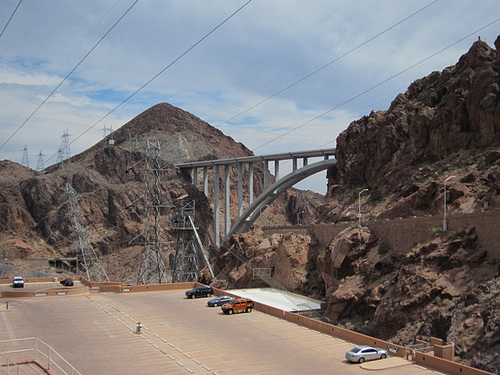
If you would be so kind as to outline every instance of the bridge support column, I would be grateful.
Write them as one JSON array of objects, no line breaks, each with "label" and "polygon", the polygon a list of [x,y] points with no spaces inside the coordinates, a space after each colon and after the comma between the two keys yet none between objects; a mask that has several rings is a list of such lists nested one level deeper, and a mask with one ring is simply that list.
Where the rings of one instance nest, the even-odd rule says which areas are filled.
[{"label": "bridge support column", "polygon": [[264,163],[264,191],[269,185],[269,172],[268,167],[269,169],[269,164],[268,160],[265,160]]},{"label": "bridge support column", "polygon": [[304,157],[303,160],[303,165],[304,167],[308,165],[308,159]]},{"label": "bridge support column", "polygon": [[224,212],[225,220],[225,225],[224,236],[226,236],[230,229],[230,175],[230,165],[228,164],[226,165],[225,166],[225,208]]},{"label": "bridge support column", "polygon": [[219,173],[219,166],[214,164],[214,236],[215,244],[218,248],[220,245],[220,208],[219,204],[220,204],[219,200],[220,196]]},{"label": "bridge support column", "polygon": [[191,172],[192,174],[192,182],[195,188],[198,188],[198,169],[195,167],[193,167]]},{"label": "bridge support column", "polygon": [[280,180],[279,179],[279,160],[275,160],[274,162],[275,166],[274,164],[275,171],[274,172],[276,181]]},{"label": "bridge support column", "polygon": [[208,197],[208,167],[204,167],[203,170],[203,190],[206,197]]},{"label": "bridge support column", "polygon": [[249,163],[249,204],[250,206],[253,202],[254,196],[254,184],[253,186],[254,180],[254,176],[253,163]]},{"label": "bridge support column", "polygon": [[293,163],[292,171],[296,171],[297,169],[297,158],[293,158],[293,162],[292,165]]},{"label": "bridge support column", "polygon": [[243,210],[243,175],[242,177],[243,169],[243,163],[239,163],[237,164],[238,172],[238,216],[239,218],[242,214]]}]

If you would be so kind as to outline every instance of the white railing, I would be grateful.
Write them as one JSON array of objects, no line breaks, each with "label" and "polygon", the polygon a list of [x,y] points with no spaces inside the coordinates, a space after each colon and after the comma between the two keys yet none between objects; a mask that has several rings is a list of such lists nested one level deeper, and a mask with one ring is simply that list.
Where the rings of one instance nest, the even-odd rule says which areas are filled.
[{"label": "white railing", "polygon": [[37,363],[45,367],[45,369],[55,374],[68,375],[82,375],[76,369],[50,346],[43,341],[35,337],[30,338],[16,339],[0,341],[0,374],[4,373],[11,374],[19,374],[28,373],[20,368],[19,364]]},{"label": "white railing", "polygon": [[21,368],[17,363],[13,362],[7,357],[4,355],[0,353],[0,374],[8,374],[6,375],[15,374],[19,374],[17,375],[24,374],[29,374],[29,373]]}]

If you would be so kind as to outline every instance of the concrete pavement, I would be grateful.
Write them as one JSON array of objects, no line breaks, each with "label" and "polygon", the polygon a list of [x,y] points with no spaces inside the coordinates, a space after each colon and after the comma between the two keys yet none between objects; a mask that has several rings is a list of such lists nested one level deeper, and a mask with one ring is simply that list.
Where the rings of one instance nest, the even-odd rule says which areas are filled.
[{"label": "concrete pavement", "polygon": [[[219,307],[211,308],[206,306],[207,298],[189,300],[185,298],[183,290],[121,294],[105,293],[93,293],[81,296],[61,296],[10,300],[9,311],[0,311],[0,340],[28,337],[37,337],[46,342],[83,374],[233,374],[367,374],[368,370],[357,364],[348,363],[344,358],[345,352],[353,346],[343,341],[273,317],[257,311],[229,316],[222,313]],[[387,365],[375,372],[389,375],[395,374],[417,375],[434,373],[398,359],[397,366],[390,365],[387,358]],[[144,326],[140,334],[135,333],[137,321]]]}]

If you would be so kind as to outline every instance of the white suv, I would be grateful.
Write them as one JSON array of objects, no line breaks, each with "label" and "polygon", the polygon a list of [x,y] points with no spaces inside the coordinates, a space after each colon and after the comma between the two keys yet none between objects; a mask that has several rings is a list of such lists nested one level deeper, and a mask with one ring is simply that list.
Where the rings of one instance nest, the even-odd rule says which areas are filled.
[{"label": "white suv", "polygon": [[23,277],[17,276],[13,278],[13,284],[12,284],[14,288],[18,287],[23,288],[24,286],[24,282]]}]

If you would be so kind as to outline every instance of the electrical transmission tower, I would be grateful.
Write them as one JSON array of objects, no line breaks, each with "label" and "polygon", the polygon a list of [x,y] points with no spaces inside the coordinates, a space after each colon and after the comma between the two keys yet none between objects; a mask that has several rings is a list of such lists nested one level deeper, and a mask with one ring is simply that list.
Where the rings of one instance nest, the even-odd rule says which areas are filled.
[{"label": "electrical transmission tower", "polygon": [[37,171],[41,171],[45,169],[44,166],[44,155],[42,151],[42,149],[40,149],[38,154],[37,167]]},{"label": "electrical transmission tower", "polygon": [[63,135],[61,137],[61,144],[59,148],[58,153],[57,162],[60,163],[61,168],[63,168],[64,162],[65,161],[71,157],[71,153],[68,130],[64,130],[66,131],[63,131]]},{"label": "electrical transmission tower", "polygon": [[103,267],[100,263],[96,254],[90,242],[90,236],[83,226],[82,222],[83,214],[80,210],[78,205],[79,197],[78,195],[69,183],[66,183],[65,191],[62,198],[68,201],[68,210],[66,216],[71,219],[74,229],[71,236],[77,239],[76,246],[77,247],[76,252],[79,265],[82,267],[88,280],[92,282],[98,282],[109,281],[108,277]]},{"label": "electrical transmission tower", "polygon": [[208,267],[212,277],[214,277],[210,264],[208,260],[208,256],[202,244],[196,228],[194,224],[195,210],[195,200],[186,195],[177,199],[175,206],[175,212],[172,218],[172,229],[176,236],[176,249],[174,258],[171,262],[172,276],[172,282],[187,282],[196,280],[200,275],[200,265],[203,257],[205,263]]},{"label": "electrical transmission tower", "polygon": [[162,196],[161,185],[161,180],[167,170],[161,155],[161,147],[159,142],[152,142],[148,141],[145,154],[146,172],[145,184],[146,190],[146,210],[145,229],[141,235],[142,239],[141,242],[132,242],[144,244],[142,259],[138,275],[138,283],[144,284],[157,283],[167,283],[167,268],[164,256],[163,247],[167,243],[165,232],[162,227],[162,215],[169,214],[171,206],[170,202]]},{"label": "electrical transmission tower", "polygon": [[23,151],[22,162],[20,163],[24,166],[29,168],[29,158],[27,149],[27,145],[25,145]]},{"label": "electrical transmission tower", "polygon": [[103,133],[103,138],[107,138],[105,137],[113,132],[113,130],[112,126],[108,127],[107,128],[105,124],[104,123],[102,131]]}]

